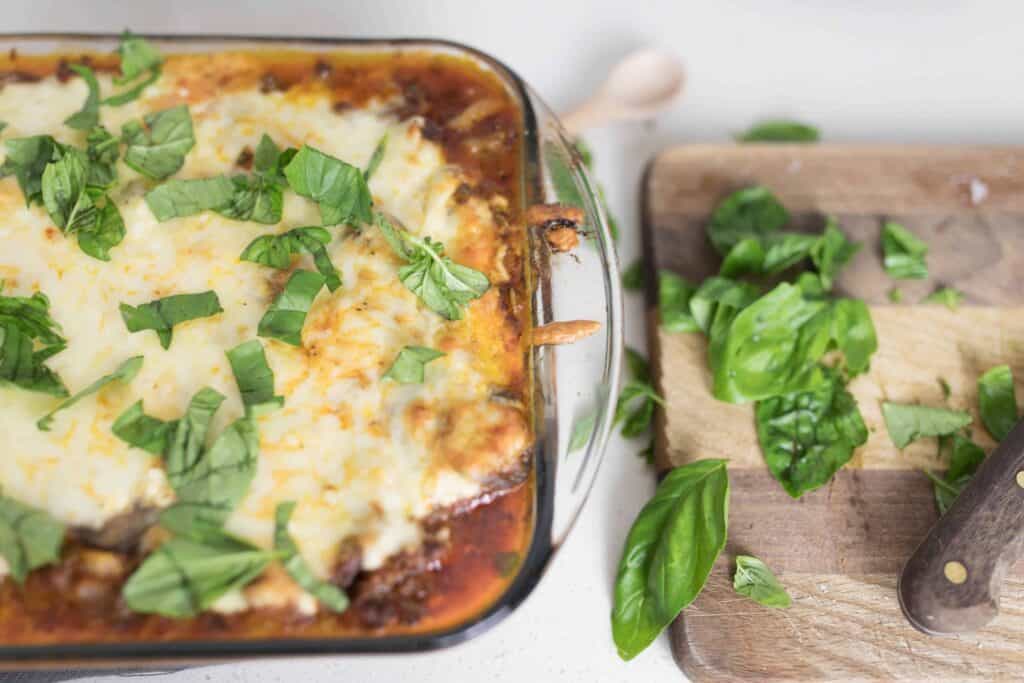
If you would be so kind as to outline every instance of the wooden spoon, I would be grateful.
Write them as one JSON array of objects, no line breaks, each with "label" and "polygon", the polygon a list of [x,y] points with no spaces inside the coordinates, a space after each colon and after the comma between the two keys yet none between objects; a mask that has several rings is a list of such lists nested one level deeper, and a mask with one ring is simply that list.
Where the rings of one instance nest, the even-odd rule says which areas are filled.
[{"label": "wooden spoon", "polygon": [[612,69],[604,83],[592,97],[563,116],[562,123],[570,134],[575,135],[587,128],[598,127],[614,121],[649,119],[664,110],[676,100],[683,91],[685,76],[684,68],[676,57],[667,53],[651,49],[644,49],[631,53]]}]

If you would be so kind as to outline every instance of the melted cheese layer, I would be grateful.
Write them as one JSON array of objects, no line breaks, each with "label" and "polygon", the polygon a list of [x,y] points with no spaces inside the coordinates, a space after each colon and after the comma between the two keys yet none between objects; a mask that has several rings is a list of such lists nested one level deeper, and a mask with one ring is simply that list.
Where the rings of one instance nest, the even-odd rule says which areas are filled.
[{"label": "melted cheese layer", "polygon": [[[493,358],[511,354],[492,319],[500,314],[496,289],[470,306],[464,321],[449,323],[423,307],[396,277],[399,263],[374,229],[349,234],[339,229],[328,250],[345,283],[336,293],[320,292],[306,321],[301,349],[262,339],[285,407],[259,419],[261,456],[250,492],[226,524],[229,531],[270,547],[275,505],[288,499],[299,502],[290,529],[307,561],[321,577],[329,576],[340,540],[354,536],[362,545],[364,569],[377,568],[391,555],[420,541],[420,520],[434,509],[480,494],[489,477],[513,466],[528,442],[528,428],[521,408],[493,401],[492,394],[515,381],[519,361],[494,363]],[[147,413],[166,420],[180,417],[193,393],[208,385],[228,396],[210,432],[215,436],[243,410],[224,350],[256,337],[257,324],[288,274],[237,259],[255,237],[319,223],[315,204],[286,191],[283,223],[273,226],[229,220],[212,212],[158,223],[142,197],[151,184],[119,162],[119,184],[110,194],[124,218],[128,234],[106,263],[91,258],[55,229],[42,206],[27,207],[13,177],[0,181],[0,279],[7,280],[6,294],[46,293],[68,341],[67,349],[48,361],[73,394],[133,355],[145,356],[143,368],[129,385],[114,384],[58,415],[50,432],[38,431],[35,421],[56,403],[49,396],[0,387],[0,487],[7,496],[44,509],[71,526],[96,527],[135,506],[166,506],[174,500],[159,459],[126,445],[112,434],[110,424],[135,401],[143,399]],[[470,252],[469,240],[498,235],[489,210],[479,199],[460,206],[449,200],[460,182],[458,169],[447,167],[442,149],[424,138],[416,121],[399,122],[385,114],[384,104],[335,113],[327,96],[314,91],[296,94],[239,91],[189,102],[197,140],[177,178],[205,177],[233,172],[239,153],[266,132],[282,147],[309,144],[359,167],[365,166],[382,135],[389,135],[387,153],[370,183],[375,202],[414,232],[446,243],[457,260],[461,244],[493,282],[501,281],[500,248]],[[0,119],[8,124],[0,140],[45,133],[84,147],[83,136],[61,124],[86,98],[80,78],[62,84],[51,78],[32,84],[7,84],[0,92]],[[175,326],[171,348],[163,351],[154,332],[128,333],[118,311],[119,303],[138,305],[170,294],[215,290],[225,313]],[[400,385],[380,378],[403,345],[441,347],[448,355],[428,365],[423,385]],[[182,98],[166,75],[140,102],[102,110],[102,122],[116,135],[122,123]],[[312,270],[312,261],[304,255],[296,265]],[[109,78],[100,77],[105,93],[111,90]]]}]

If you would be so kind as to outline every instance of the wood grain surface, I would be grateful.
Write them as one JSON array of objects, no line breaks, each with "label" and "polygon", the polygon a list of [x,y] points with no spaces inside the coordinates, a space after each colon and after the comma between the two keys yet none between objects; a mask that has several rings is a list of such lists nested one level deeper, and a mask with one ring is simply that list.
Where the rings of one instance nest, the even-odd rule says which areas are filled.
[{"label": "wood grain surface", "polygon": [[[720,262],[703,231],[716,202],[733,190],[759,183],[770,187],[792,214],[791,229],[819,231],[827,215],[835,216],[849,236],[865,244],[837,283],[837,294],[868,300],[880,342],[869,373],[850,384],[870,431],[868,441],[829,485],[793,501],[765,469],[754,428],[752,406],[727,405],[712,398],[703,336],[665,333],[658,328],[653,277],[648,279],[647,301],[653,368],[668,407],[656,419],[656,460],[661,470],[701,458],[729,458],[731,487],[729,543],[704,591],[672,627],[672,644],[679,665],[693,680],[1016,680],[1024,674],[1024,565],[1015,566],[1003,590],[1001,615],[984,630],[965,636],[938,638],[921,635],[902,618],[895,591],[897,574],[937,518],[931,486],[919,469],[943,469],[935,439],[922,439],[900,452],[890,442],[879,408],[883,400],[948,406],[977,413],[976,377],[995,364],[1009,363],[1019,383],[1024,373],[1024,148],[802,146],[798,145],[704,145],[668,149],[649,166],[644,189],[645,262],[697,282],[716,272]],[[889,219],[901,222],[929,244],[930,280],[894,282],[881,269],[880,225]],[[735,594],[730,584],[734,556],[740,553],[758,555],[774,569],[795,599],[790,610],[770,610]],[[919,302],[942,285],[956,287],[967,295],[959,311]],[[995,445],[976,419],[972,436],[988,450]],[[886,293],[895,285],[904,292],[903,305],[889,305]],[[939,378],[949,383],[952,395],[945,400]]]}]

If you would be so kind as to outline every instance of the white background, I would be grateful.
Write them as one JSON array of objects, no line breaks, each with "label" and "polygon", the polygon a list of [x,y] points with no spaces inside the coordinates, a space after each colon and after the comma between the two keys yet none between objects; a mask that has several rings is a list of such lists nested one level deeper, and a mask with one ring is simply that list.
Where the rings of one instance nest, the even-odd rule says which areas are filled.
[{"label": "white background", "polygon": [[[629,264],[638,253],[637,207],[640,172],[651,156],[666,145],[696,141],[721,141],[764,116],[792,116],[820,125],[827,140],[958,143],[1018,143],[1024,140],[1024,2],[885,1],[829,1],[632,2],[534,0],[513,2],[291,0],[220,2],[209,0],[18,2],[1,0],[2,31],[115,31],[127,26],[142,32],[199,32],[347,36],[431,36],[463,41],[489,52],[517,70],[555,109],[566,110],[596,87],[611,64],[630,49],[651,44],[676,52],[685,63],[689,77],[684,101],[653,125],[622,124],[588,134],[597,158],[597,173],[622,224],[621,261]],[[628,665],[617,659],[609,631],[610,592],[621,543],[633,517],[653,489],[653,477],[635,454],[644,444],[615,439],[594,492],[568,544],[543,582],[522,608],[495,629],[450,651],[420,655],[271,661],[191,670],[159,680],[190,681],[439,681],[657,681],[681,679],[664,638]],[[628,341],[643,346],[642,314],[636,295],[627,295]]]}]

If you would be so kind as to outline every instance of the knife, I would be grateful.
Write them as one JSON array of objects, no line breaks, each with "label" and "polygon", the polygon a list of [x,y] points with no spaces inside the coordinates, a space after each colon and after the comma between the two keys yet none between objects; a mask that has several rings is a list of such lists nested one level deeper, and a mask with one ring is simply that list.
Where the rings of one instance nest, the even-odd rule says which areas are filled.
[{"label": "knife", "polygon": [[897,593],[904,615],[915,628],[929,635],[952,634],[973,631],[985,626],[998,614],[1000,590],[1006,573],[1024,551],[1024,420],[1022,420],[986,459],[946,513],[936,523],[904,567],[898,582]]}]

